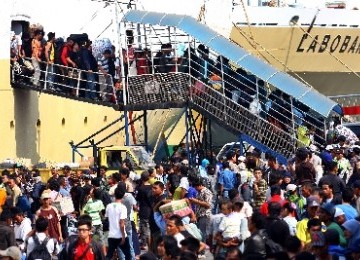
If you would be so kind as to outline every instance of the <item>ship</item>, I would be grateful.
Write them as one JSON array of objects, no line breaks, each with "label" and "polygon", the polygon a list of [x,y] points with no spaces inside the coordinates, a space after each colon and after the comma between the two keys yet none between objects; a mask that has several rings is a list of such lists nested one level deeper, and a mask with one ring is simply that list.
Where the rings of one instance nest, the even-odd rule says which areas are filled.
[{"label": "ship", "polygon": [[[1,93],[0,97],[3,105],[3,115],[0,125],[2,135],[1,142],[2,146],[7,148],[0,151],[0,158],[29,157],[33,162],[50,160],[57,161],[67,161],[71,160],[69,141],[79,141],[99,130],[102,126],[112,122],[122,116],[121,112],[116,111],[112,108],[77,101],[11,87],[9,71],[9,55],[5,47],[0,53],[0,70],[4,72],[0,79]],[[273,24],[274,30],[280,30],[271,33],[270,26],[251,23],[249,14],[251,9],[264,8],[264,13],[274,10],[278,7],[257,6],[252,8],[250,1],[241,6],[246,23],[235,16],[240,14],[238,2],[224,0],[214,1],[157,1],[143,1],[137,8],[167,12],[189,14],[220,32],[226,37],[280,69],[295,75],[300,73],[305,82],[325,94],[331,95],[356,93],[354,87],[344,88],[349,91],[339,92],[339,84],[333,92],[319,84],[314,84],[310,79],[302,76],[307,73],[306,66],[293,66],[293,59],[304,61],[303,56],[317,61],[319,54],[307,52],[307,40],[303,38],[301,18],[298,12],[289,14],[290,19],[296,16],[300,17],[293,26],[277,24]],[[77,29],[76,33],[80,33],[92,28],[94,23],[88,23],[99,16],[100,10],[112,10],[106,6],[115,1],[87,1],[81,0],[71,1],[73,7],[68,10],[59,7],[68,6],[57,1],[15,1],[5,0],[2,11],[1,35],[8,36],[11,30],[21,30],[22,26],[36,21],[36,17],[28,14],[32,9],[28,6],[40,6],[36,15],[46,20],[37,19],[49,31],[58,31],[64,35],[74,32],[75,21],[79,20],[79,10],[83,10],[87,17],[80,19],[83,26]],[[169,110],[161,109],[147,112],[147,123],[150,130],[146,141],[155,149],[163,139],[170,143],[176,144],[185,137],[184,108],[174,108]],[[105,14],[99,20],[106,23],[105,28],[111,28],[104,33],[104,27],[93,31],[92,37],[104,36],[111,37],[116,41],[113,27],[115,23],[105,18],[110,14]],[[139,119],[131,133],[130,144],[137,144],[144,141],[144,122]],[[123,129],[105,141],[102,145],[124,144],[125,129]],[[328,71],[313,67],[309,73],[319,74],[321,79],[325,78],[322,73],[336,73],[339,69]],[[335,28],[325,26],[315,35],[320,35],[322,29],[335,39],[336,34],[330,33]],[[348,84],[348,78],[351,73],[342,68],[341,75],[347,77],[339,82]],[[313,15],[307,25],[313,29],[308,35],[312,35],[316,30]],[[279,42],[284,45],[280,46],[271,43],[276,32],[277,39],[283,37]],[[81,153],[91,157],[92,153],[90,146]],[[9,46],[8,37],[2,37],[2,46]],[[347,28],[352,32],[353,42],[356,38],[356,28]],[[349,60],[341,59],[348,66],[355,66],[354,61],[350,64],[351,54]],[[242,29],[245,33],[240,35],[252,35],[248,40],[238,34]],[[123,13],[127,8],[135,1],[126,1]],[[298,49],[301,41],[300,48],[306,51],[292,53],[294,48]],[[278,10],[295,10],[298,8],[282,7]],[[133,113],[133,118],[140,116],[143,111]],[[104,133],[99,136],[100,140],[108,135]],[[338,64],[334,58],[330,64]],[[270,44],[266,46],[263,41],[267,40]],[[175,124],[179,130],[174,131]],[[329,48],[334,40],[330,41]],[[229,138],[235,137],[228,134]],[[68,12],[65,18],[64,13]],[[65,19],[71,17],[75,19]],[[347,51],[351,48],[350,44]]]}]

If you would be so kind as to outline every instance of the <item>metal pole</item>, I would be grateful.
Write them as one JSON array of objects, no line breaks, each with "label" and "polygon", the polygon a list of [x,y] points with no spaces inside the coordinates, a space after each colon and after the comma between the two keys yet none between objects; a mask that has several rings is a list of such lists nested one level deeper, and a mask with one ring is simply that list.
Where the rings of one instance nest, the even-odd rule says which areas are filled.
[{"label": "metal pole", "polygon": [[76,90],[76,97],[79,97],[79,91],[81,79],[81,75],[82,71],[80,69],[79,71],[78,77],[77,81],[78,79]]},{"label": "metal pole", "polygon": [[189,138],[188,134],[189,130],[188,120],[189,114],[188,108],[186,108],[185,122],[186,130],[186,145],[187,157],[190,163],[189,150]]},{"label": "metal pole", "polygon": [[145,148],[147,152],[148,150],[148,131],[147,116],[147,110],[144,110],[144,134]]},{"label": "metal pole", "polygon": [[47,88],[47,80],[49,65],[49,64],[48,62],[46,66],[45,77],[44,90],[48,89]]}]

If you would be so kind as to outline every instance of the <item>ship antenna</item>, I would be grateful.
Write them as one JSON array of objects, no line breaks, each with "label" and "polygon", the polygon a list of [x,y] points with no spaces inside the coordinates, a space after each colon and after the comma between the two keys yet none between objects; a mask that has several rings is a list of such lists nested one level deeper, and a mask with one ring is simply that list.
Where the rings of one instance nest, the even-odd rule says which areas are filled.
[{"label": "ship antenna", "polygon": [[317,9],[317,11],[313,18],[311,23],[307,31],[307,34],[310,34],[311,31],[317,18],[318,12],[319,14],[320,9]]}]

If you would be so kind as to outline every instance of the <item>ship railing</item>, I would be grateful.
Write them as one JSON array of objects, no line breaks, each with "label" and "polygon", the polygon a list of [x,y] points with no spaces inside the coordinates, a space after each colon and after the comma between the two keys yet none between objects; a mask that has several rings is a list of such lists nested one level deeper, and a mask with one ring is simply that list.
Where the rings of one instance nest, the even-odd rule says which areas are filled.
[{"label": "ship railing", "polygon": [[69,67],[57,64],[51,64],[41,61],[39,63],[39,69],[34,68],[32,60],[28,58],[12,64],[12,75],[11,79],[13,83],[18,83],[49,92],[87,99],[96,102],[112,103],[115,104],[121,103],[122,96],[118,95],[121,90],[121,83],[114,81],[111,75],[107,75],[97,72],[87,71],[76,68]]}]

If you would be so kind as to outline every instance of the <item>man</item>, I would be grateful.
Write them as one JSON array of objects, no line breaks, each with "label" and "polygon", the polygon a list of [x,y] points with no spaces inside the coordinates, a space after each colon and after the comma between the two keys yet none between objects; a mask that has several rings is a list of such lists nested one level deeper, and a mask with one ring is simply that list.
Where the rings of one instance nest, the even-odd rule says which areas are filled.
[{"label": "man", "polygon": [[93,55],[92,52],[91,41],[86,41],[81,47],[80,52],[79,50],[80,64],[80,69],[86,71],[85,75],[83,75],[86,82],[82,88],[85,88],[85,92],[84,94],[85,98],[96,99],[98,98],[98,93],[96,93],[96,84],[97,82],[96,77],[96,73],[98,70],[98,65],[96,59]]},{"label": "man", "polygon": [[46,80],[48,85],[47,86],[48,89],[53,90],[54,86],[53,85],[55,77],[55,73],[53,63],[54,65],[55,53],[55,44],[54,46],[55,38],[55,33],[51,32],[49,32],[48,35],[48,41],[46,42],[45,49],[45,58],[47,63]]},{"label": "man", "polygon": [[124,204],[122,204],[122,200],[126,192],[126,190],[123,185],[121,185],[115,189],[115,201],[107,206],[106,209],[105,215],[109,220],[108,250],[106,257],[108,259],[112,259],[114,252],[117,248],[120,248],[122,252],[125,256],[125,260],[131,260],[130,243],[129,239],[127,236],[125,229],[125,223],[127,216],[127,210]]},{"label": "man", "polygon": [[327,182],[322,182],[322,184],[321,188],[323,192],[324,200],[325,203],[331,203],[335,205],[340,204],[341,204],[341,199],[339,196],[335,196],[333,192],[333,187],[331,183]]},{"label": "man", "polygon": [[261,256],[261,259],[266,257],[266,248],[265,239],[263,239],[268,237],[266,233],[265,227],[266,223],[265,217],[260,214],[261,213],[255,212],[250,219],[249,226],[249,230],[251,234],[251,236],[245,240],[245,244],[244,257],[250,260],[252,256]]},{"label": "man", "polygon": [[15,237],[17,244],[21,250],[24,250],[25,246],[25,241],[28,235],[31,231],[32,229],[31,225],[31,221],[29,218],[25,217],[21,209],[17,207],[11,209],[13,217],[14,223],[14,229]]},{"label": "man", "polygon": [[60,177],[58,171],[57,167],[51,167],[50,172],[51,170],[51,175],[52,175],[48,180],[47,182],[48,184],[54,181],[58,181],[59,177]]},{"label": "man", "polygon": [[40,65],[41,59],[43,52],[43,46],[42,41],[44,33],[43,31],[39,30],[35,30],[34,34],[34,38],[32,41],[32,63],[35,71],[34,74],[32,82],[35,86],[39,86],[40,82],[41,70]]},{"label": "man", "polygon": [[100,92],[102,93],[102,97],[103,101],[109,101],[111,97],[110,95],[113,93],[113,82],[112,77],[109,73],[109,60],[111,57],[111,50],[107,49],[106,49],[98,59],[97,61],[98,63],[98,70],[100,74],[99,76]]},{"label": "man", "polygon": [[60,255],[60,259],[68,259],[81,260],[85,259],[90,260],[104,260],[105,258],[102,252],[101,245],[97,243],[91,239],[92,223],[90,215],[81,215],[78,220],[78,235],[77,239],[70,240],[65,244],[63,249]]},{"label": "man", "polygon": [[264,215],[264,216],[268,216],[269,212],[268,210],[268,206],[270,202],[276,202],[281,204],[279,205],[282,205],[284,201],[282,197],[281,196],[281,190],[280,186],[276,185],[274,185],[270,187],[271,192],[271,196],[270,200],[267,201],[262,204],[260,208],[260,213]]},{"label": "man", "polygon": [[140,234],[142,245],[142,249],[145,249],[145,246],[150,249],[150,231],[149,220],[151,216],[152,207],[151,202],[151,195],[152,187],[149,182],[149,175],[148,171],[144,171],[141,175],[141,178],[142,184],[138,189],[136,199],[138,202],[139,210],[138,214],[140,225]]},{"label": "man", "polygon": [[219,185],[219,192],[223,197],[224,198],[228,198],[228,192],[234,188],[237,181],[237,179],[236,175],[230,168],[229,162],[224,162],[223,165],[223,169],[224,169],[220,174],[218,181]]},{"label": "man", "polygon": [[335,213],[335,208],[333,204],[331,203],[324,203],[320,208],[318,215],[321,222],[322,221],[324,223],[328,230],[329,229],[334,229],[338,231],[340,238],[340,245],[344,247],[346,247],[347,242],[346,241],[344,234],[344,232],[340,226],[333,221],[333,220]]},{"label": "man", "polygon": [[43,243],[47,243],[45,245],[47,249],[50,256],[56,256],[59,251],[59,245],[55,239],[50,239],[47,237],[47,233],[48,225],[49,223],[47,219],[43,217],[40,217],[36,220],[35,225],[35,234],[34,234],[26,239],[26,248],[27,256],[39,245]]},{"label": "man", "polygon": [[303,217],[302,220],[297,223],[296,230],[296,235],[303,245],[305,245],[311,242],[311,238],[310,234],[308,230],[308,221],[316,217],[316,214],[318,209],[320,205],[320,200],[318,196],[309,196],[307,199],[307,212],[306,216]]},{"label": "man", "polygon": [[342,226],[342,225],[346,220],[345,214],[343,210],[341,208],[335,207],[334,221],[340,226]]},{"label": "man", "polygon": [[355,181],[353,185],[355,197],[355,203],[356,209],[359,215],[360,215],[360,180],[356,180],[358,181]]},{"label": "man", "polygon": [[163,177],[166,177],[162,174],[164,174],[164,169],[162,165],[161,164],[157,164],[155,167],[155,171],[156,171],[155,175],[155,179],[158,181],[164,182],[165,178]]},{"label": "man", "polygon": [[150,250],[155,253],[157,247],[156,242],[161,235],[160,229],[156,223],[154,217],[154,211],[153,209],[155,205],[166,198],[164,194],[164,185],[162,182],[156,181],[152,186],[152,195],[150,199],[151,203],[151,212],[149,220],[150,231],[151,235],[151,246]]},{"label": "man", "polygon": [[354,192],[352,188],[346,188],[342,193],[342,204],[340,204],[336,205],[336,208],[340,208],[344,213],[347,221],[348,220],[353,219],[357,217],[358,216],[358,212],[357,211],[350,203],[352,203],[354,196]]},{"label": "man", "polygon": [[21,189],[19,187],[16,183],[16,178],[15,176],[11,176],[9,179],[8,184],[10,188],[12,191],[12,206],[15,207],[17,205],[19,197],[22,195]]},{"label": "man", "polygon": [[203,178],[198,178],[194,180],[193,185],[198,192],[196,199],[194,198],[189,198],[189,201],[194,204],[195,204],[196,208],[195,209],[195,213],[196,215],[198,228],[199,228],[203,235],[203,242],[205,242],[207,238],[209,232],[208,231],[208,226],[210,222],[211,214],[211,207],[212,199],[213,195],[211,191],[204,186],[204,182],[207,181]]},{"label": "man", "polygon": [[322,184],[325,182],[331,183],[333,188],[333,191],[335,195],[340,195],[343,190],[344,190],[346,186],[344,181],[339,177],[337,176],[338,172],[338,163],[334,161],[331,161],[327,166],[327,170],[328,168],[327,174],[322,177],[319,182],[319,187],[322,187]]},{"label": "man", "polygon": [[15,234],[13,228],[11,227],[12,221],[12,215],[10,209],[4,209],[1,214],[0,217],[0,250],[4,250],[11,246],[16,246],[15,238]]},{"label": "man", "polygon": [[342,149],[336,149],[334,150],[335,156],[334,161],[337,162],[338,166],[338,176],[346,183],[348,180],[352,172],[352,169],[349,160],[344,157],[344,150]]}]

